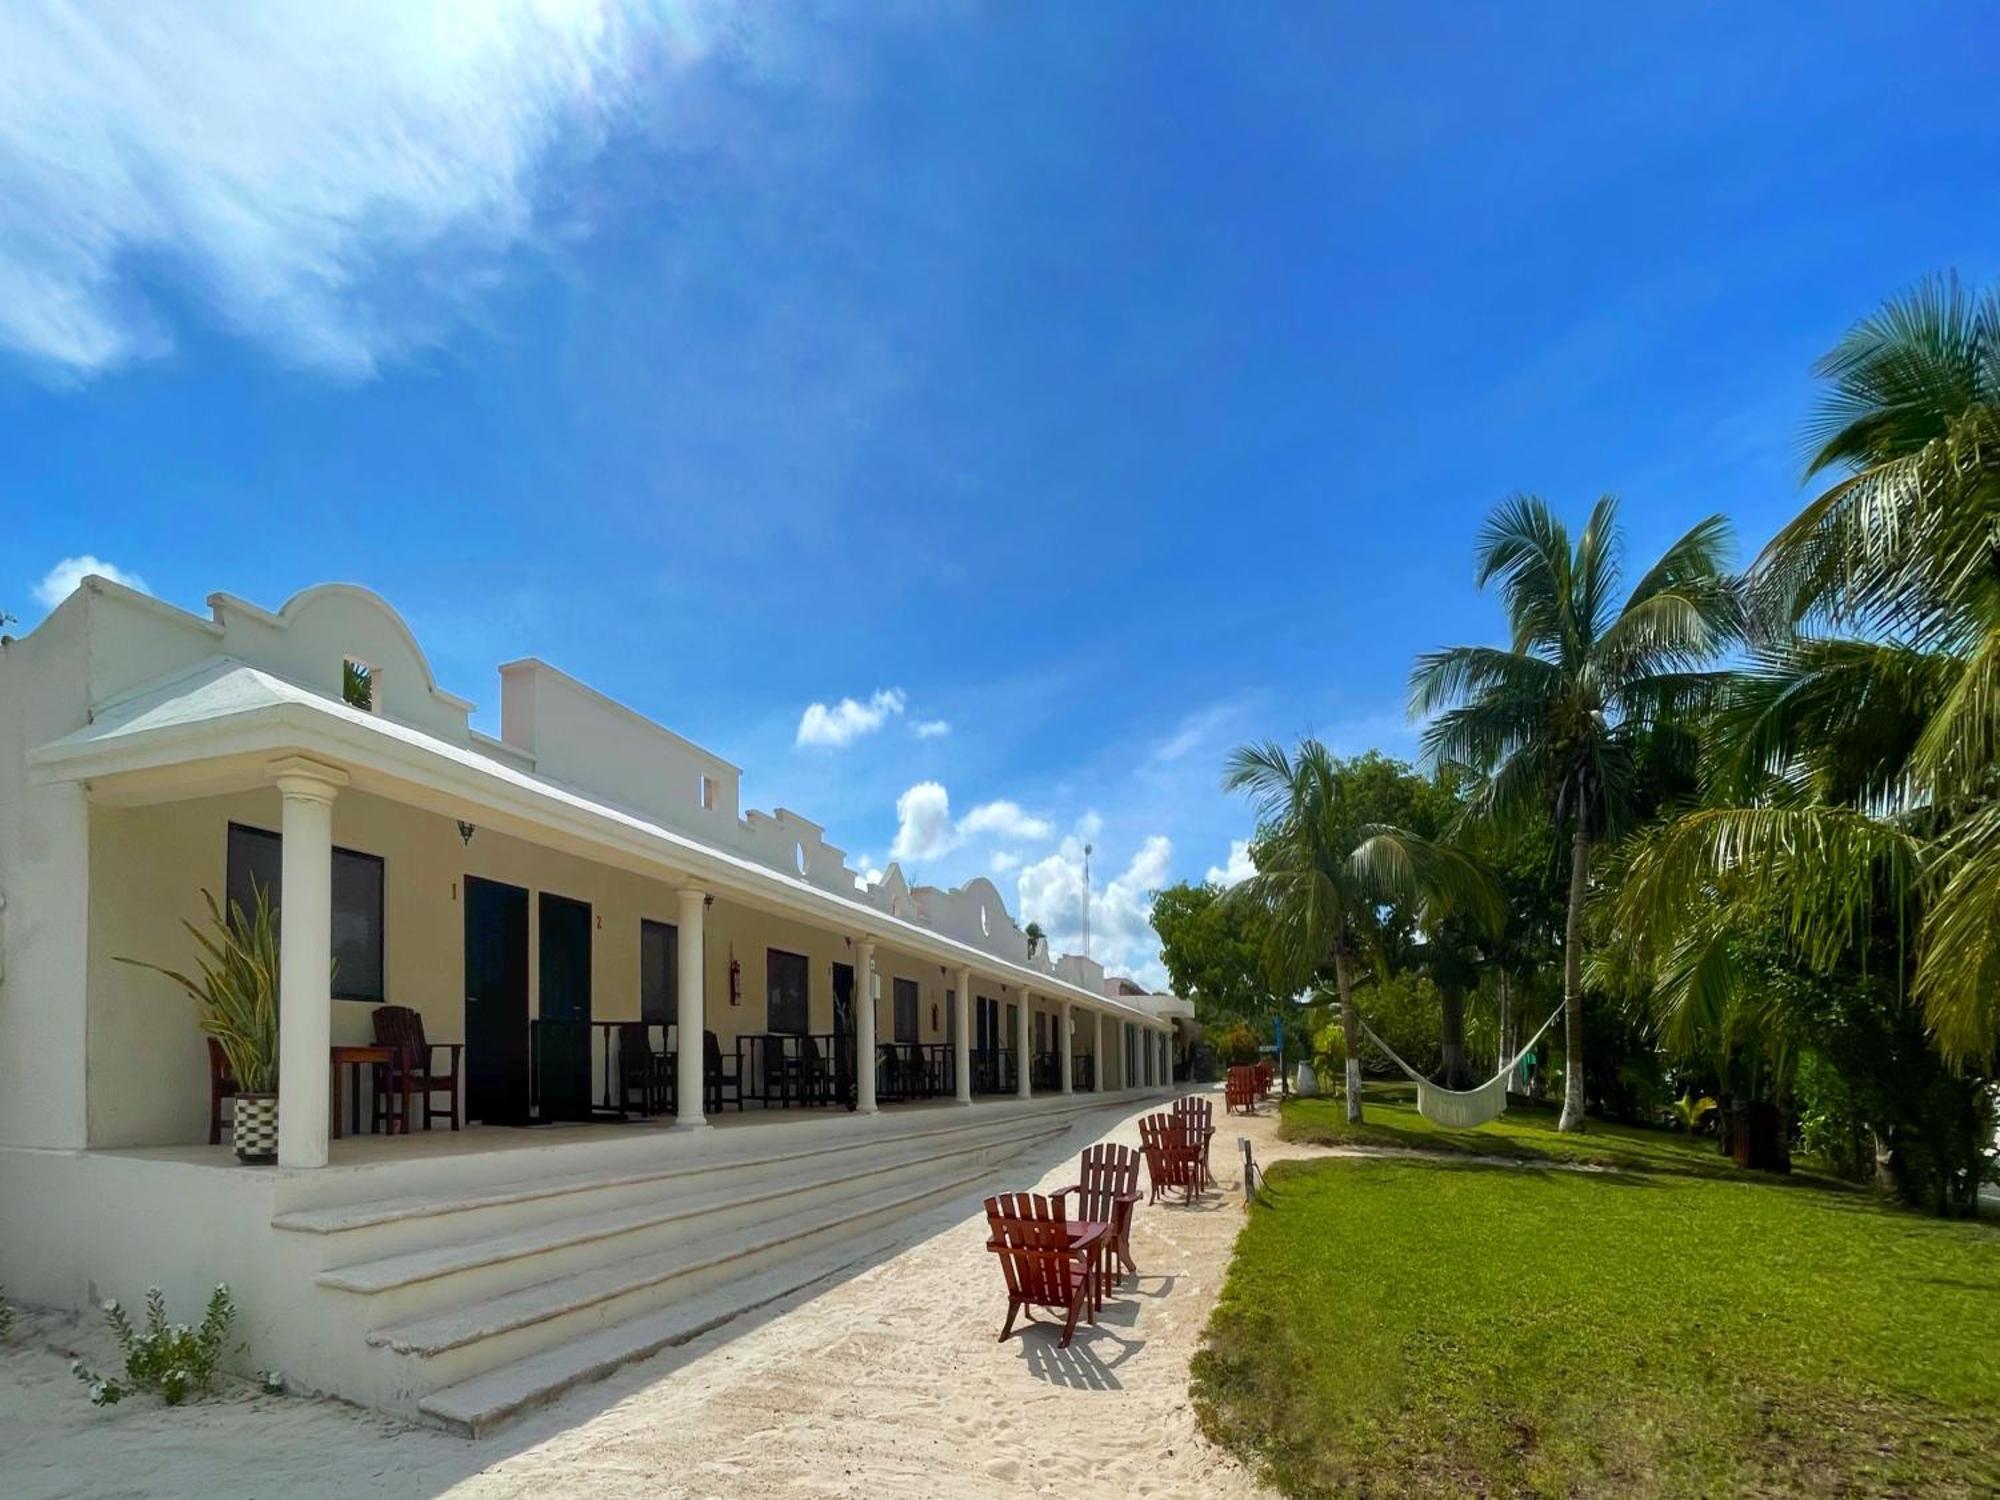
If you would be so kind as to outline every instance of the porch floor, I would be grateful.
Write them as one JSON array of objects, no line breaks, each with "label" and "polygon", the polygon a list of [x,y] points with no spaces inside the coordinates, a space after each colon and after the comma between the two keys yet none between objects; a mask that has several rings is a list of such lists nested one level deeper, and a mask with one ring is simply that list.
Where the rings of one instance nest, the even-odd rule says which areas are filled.
[{"label": "porch floor", "polygon": [[[693,1143],[697,1138],[716,1139],[705,1130],[678,1131],[673,1116],[648,1119],[554,1122],[517,1127],[470,1124],[455,1132],[440,1124],[428,1130],[416,1126],[409,1134],[349,1134],[329,1142],[328,1168],[375,1166],[463,1156],[478,1157],[558,1146],[603,1145],[666,1138]],[[951,1098],[884,1104],[876,1116],[862,1116],[839,1108],[748,1109],[708,1115],[706,1124],[720,1135],[788,1125],[864,1130],[872,1122],[976,1112],[1021,1104],[1014,1095],[977,1095],[968,1107]],[[237,1161],[231,1146],[227,1144],[95,1148],[92,1154],[158,1162],[251,1171],[272,1171],[270,1167],[249,1167]],[[1101,1097],[1107,1103],[1120,1096],[1078,1092],[1067,1097],[1088,1108]],[[1042,1091],[1029,1102],[1046,1102],[1065,1098],[1057,1091]]]}]

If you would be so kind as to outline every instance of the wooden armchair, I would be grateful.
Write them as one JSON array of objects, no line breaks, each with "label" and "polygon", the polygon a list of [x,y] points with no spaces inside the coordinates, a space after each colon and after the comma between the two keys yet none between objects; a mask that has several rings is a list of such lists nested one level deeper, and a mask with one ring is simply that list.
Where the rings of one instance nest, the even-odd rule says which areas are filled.
[{"label": "wooden armchair", "polygon": [[1107,1225],[1102,1248],[1106,1256],[1115,1255],[1126,1273],[1137,1275],[1137,1268],[1129,1249],[1133,1210],[1140,1201],[1139,1184],[1140,1153],[1123,1146],[1100,1144],[1085,1149],[1079,1162],[1079,1184],[1057,1190],[1050,1201],[1065,1217]]},{"label": "wooden armchair", "polygon": [[1249,1066],[1229,1067],[1225,1083],[1225,1113],[1255,1114],[1257,1094],[1255,1070]]},{"label": "wooden armchair", "polygon": [[1087,1313],[1092,1324],[1096,1321],[1093,1295],[1099,1242],[1106,1232],[1105,1225],[1082,1225],[1065,1219],[1050,1199],[1030,1192],[987,1198],[985,1205],[990,1234],[987,1248],[999,1257],[1009,1297],[1009,1309],[998,1340],[1005,1341],[1013,1330],[1015,1318],[1025,1309],[1043,1306],[1066,1316],[1060,1346],[1066,1347],[1072,1339],[1079,1317]]},{"label": "wooden armchair", "polygon": [[233,1138],[233,1118],[225,1116],[223,1106],[225,1100],[233,1101],[241,1091],[239,1083],[234,1076],[219,1040],[213,1036],[206,1036],[210,1078],[210,1106],[209,1145],[220,1145],[222,1132],[226,1129],[230,1130]]},{"label": "wooden armchair", "polygon": [[621,1113],[636,1111],[644,1116],[664,1111],[667,1089],[664,1060],[651,1046],[650,1029],[645,1022],[629,1022],[616,1025],[616,1076],[618,1107]]},{"label": "wooden armchair", "polygon": [[1212,1103],[1207,1097],[1187,1096],[1174,1100],[1171,1113],[1185,1124],[1192,1140],[1200,1149],[1201,1180],[1200,1187],[1206,1189],[1213,1181],[1211,1149],[1214,1132]]},{"label": "wooden armchair", "polygon": [[705,1099],[705,1112],[720,1113],[725,1100],[734,1103],[740,1112],[743,1108],[742,1081],[740,1075],[740,1059],[732,1057],[725,1062],[714,1031],[705,1030],[703,1034]]},{"label": "wooden armchair", "polygon": [[1139,1126],[1150,1183],[1149,1203],[1158,1201],[1162,1194],[1177,1189],[1182,1190],[1184,1203],[1191,1204],[1202,1180],[1200,1150],[1185,1125],[1170,1114],[1156,1114],[1142,1117]]},{"label": "wooden armchair", "polygon": [[[376,1096],[377,1127],[394,1125],[395,1099],[413,1096],[421,1100],[424,1128],[429,1131],[434,1119],[447,1119],[453,1132],[460,1128],[459,1087],[463,1044],[429,1044],[425,1037],[421,1014],[405,1006],[381,1005],[374,1010],[373,1021],[375,1044],[395,1049],[398,1059],[386,1070],[390,1076],[379,1081]],[[431,1099],[440,1092],[448,1099],[444,1108],[434,1106]],[[444,1053],[448,1062],[442,1070],[437,1065],[437,1053]],[[408,1133],[410,1123],[406,1115],[400,1122],[402,1133]]]}]

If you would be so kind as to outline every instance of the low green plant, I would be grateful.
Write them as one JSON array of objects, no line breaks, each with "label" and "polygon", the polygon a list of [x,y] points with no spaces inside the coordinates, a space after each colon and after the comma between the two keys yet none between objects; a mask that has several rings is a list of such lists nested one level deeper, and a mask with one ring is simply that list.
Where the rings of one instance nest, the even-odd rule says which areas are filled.
[{"label": "low green plant", "polygon": [[141,1390],[155,1393],[168,1405],[179,1405],[189,1396],[211,1391],[236,1308],[227,1285],[219,1283],[209,1298],[200,1327],[168,1323],[164,1295],[157,1286],[147,1293],[144,1331],[135,1330],[122,1306],[115,1299],[104,1303],[106,1319],[125,1359],[123,1380],[96,1375],[79,1360],[72,1367],[73,1373],[89,1387],[92,1404],[112,1405]]},{"label": "low green plant", "polygon": [[1707,1116],[1719,1108],[1718,1100],[1706,1095],[1696,1098],[1690,1090],[1673,1101],[1671,1106],[1678,1121],[1689,1134],[1696,1132],[1702,1125]]},{"label": "low green plant", "polygon": [[249,1093],[273,1093],[278,1087],[279,948],[267,889],[252,880],[254,911],[246,914],[240,903],[231,902],[226,917],[211,892],[201,892],[210,914],[207,926],[183,922],[200,947],[199,978],[144,960],[120,957],[118,961],[154,971],[178,984],[197,1003],[199,1028],[217,1039],[242,1090]]}]

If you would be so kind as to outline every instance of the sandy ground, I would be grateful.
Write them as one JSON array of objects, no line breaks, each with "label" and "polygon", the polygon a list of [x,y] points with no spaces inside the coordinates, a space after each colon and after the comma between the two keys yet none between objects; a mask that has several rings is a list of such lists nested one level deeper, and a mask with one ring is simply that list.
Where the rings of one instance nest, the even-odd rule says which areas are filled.
[{"label": "sandy ground", "polygon": [[[1219,1128],[1214,1157],[1220,1187],[1195,1206],[1140,1207],[1133,1248],[1141,1272],[1064,1351],[1046,1322],[996,1344],[1006,1299],[972,1197],[913,1221],[903,1245],[858,1274],[578,1390],[487,1439],[472,1441],[391,1422],[337,1403],[261,1396],[245,1386],[176,1410],[137,1397],[116,1408],[94,1409],[68,1367],[72,1348],[105,1370],[117,1364],[95,1320],[25,1315],[0,1353],[0,1493],[12,1500],[59,1496],[380,1496],[805,1497],[1197,1496],[1223,1500],[1262,1493],[1241,1467],[1199,1439],[1187,1396],[1188,1370],[1242,1221],[1237,1136],[1252,1137],[1260,1163],[1297,1153],[1275,1140],[1271,1112]],[[1103,1115],[1072,1130],[1062,1159],[1040,1182],[1048,1190],[1073,1179],[1075,1152],[1098,1137],[1137,1145],[1136,1112],[1105,1132]],[[1001,1171],[992,1189],[1029,1186]]]}]

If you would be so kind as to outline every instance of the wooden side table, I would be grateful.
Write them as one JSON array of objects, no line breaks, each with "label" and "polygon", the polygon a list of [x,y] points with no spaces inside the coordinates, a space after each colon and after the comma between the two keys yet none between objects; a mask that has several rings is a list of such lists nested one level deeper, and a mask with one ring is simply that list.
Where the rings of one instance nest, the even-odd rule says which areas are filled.
[{"label": "wooden side table", "polygon": [[[354,1069],[351,1082],[352,1118],[357,1135],[361,1121],[361,1069],[369,1065],[389,1066],[396,1061],[396,1049],[381,1045],[335,1045],[330,1048],[330,1136],[338,1140],[343,1134],[341,1124],[340,1074],[342,1066],[350,1066]],[[410,1092],[407,1073],[402,1078],[402,1103],[400,1133],[408,1134],[410,1115]]]}]

